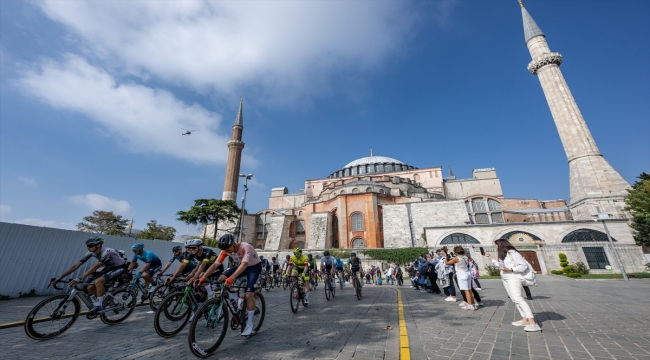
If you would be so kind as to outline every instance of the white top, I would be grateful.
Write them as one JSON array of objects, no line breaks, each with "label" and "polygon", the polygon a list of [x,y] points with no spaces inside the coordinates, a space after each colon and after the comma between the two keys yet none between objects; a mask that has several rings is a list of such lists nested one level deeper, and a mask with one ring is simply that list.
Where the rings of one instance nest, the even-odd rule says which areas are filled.
[{"label": "white top", "polygon": [[468,257],[463,255],[464,256],[458,256],[458,262],[454,264],[456,274],[462,273],[466,273],[470,270],[468,268],[469,266],[469,262]]},{"label": "white top", "polygon": [[[528,267],[527,263],[523,257],[520,253],[514,250],[509,250],[507,255],[504,260],[491,259],[494,266],[501,267],[511,268],[514,273],[518,272],[520,273],[525,271]],[[512,262],[514,258],[515,263]]]}]

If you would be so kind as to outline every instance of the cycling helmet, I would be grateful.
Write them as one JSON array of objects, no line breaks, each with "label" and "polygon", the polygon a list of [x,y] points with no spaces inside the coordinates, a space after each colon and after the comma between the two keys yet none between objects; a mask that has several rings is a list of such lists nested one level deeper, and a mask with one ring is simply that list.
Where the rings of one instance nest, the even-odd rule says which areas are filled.
[{"label": "cycling helmet", "polygon": [[324,251],[323,255],[325,256],[329,256],[330,254],[330,252],[328,251]]},{"label": "cycling helmet", "polygon": [[341,261],[340,258],[341,257],[336,257],[336,261],[339,262],[337,261]]},{"label": "cycling helmet", "polygon": [[176,247],[175,245],[172,249],[172,251],[182,250],[182,246],[178,245]]},{"label": "cycling helmet", "polygon": [[185,242],[185,246],[198,246],[203,245],[203,243],[201,239],[190,239]]},{"label": "cycling helmet", "polygon": [[123,256],[127,253],[123,250],[118,250],[118,254],[121,256]]},{"label": "cycling helmet", "polygon": [[101,237],[94,237],[92,238],[91,238],[86,241],[86,245],[95,245],[102,244],[104,243],[104,239]]},{"label": "cycling helmet", "polygon": [[350,256],[355,256],[356,258],[356,252],[352,252],[351,254],[350,252]]},{"label": "cycling helmet", "polygon": [[312,254],[308,254],[308,258],[312,259],[311,258],[313,257]]},{"label": "cycling helmet", "polygon": [[264,256],[260,256],[260,258],[259,256],[260,260],[264,260]]},{"label": "cycling helmet", "polygon": [[131,249],[134,250],[140,250],[144,249],[144,244],[142,243],[137,243],[133,245],[132,245]]},{"label": "cycling helmet", "polygon": [[276,257],[272,257],[272,260],[275,261],[276,259]]},{"label": "cycling helmet", "polygon": [[234,237],[230,234],[226,234],[222,236],[221,236],[218,242],[218,248],[222,250],[225,250],[231,247],[235,242],[235,241]]},{"label": "cycling helmet", "polygon": [[297,256],[302,253],[302,249],[298,248],[296,248],[293,250],[293,254]]}]

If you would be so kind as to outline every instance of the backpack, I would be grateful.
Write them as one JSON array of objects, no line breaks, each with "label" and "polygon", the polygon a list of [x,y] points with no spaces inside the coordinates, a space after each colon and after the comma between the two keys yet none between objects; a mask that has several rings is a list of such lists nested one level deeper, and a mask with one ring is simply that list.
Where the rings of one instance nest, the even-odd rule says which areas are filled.
[{"label": "backpack", "polygon": [[423,276],[427,274],[428,266],[429,264],[425,262],[425,263],[420,264],[418,267],[418,273]]}]

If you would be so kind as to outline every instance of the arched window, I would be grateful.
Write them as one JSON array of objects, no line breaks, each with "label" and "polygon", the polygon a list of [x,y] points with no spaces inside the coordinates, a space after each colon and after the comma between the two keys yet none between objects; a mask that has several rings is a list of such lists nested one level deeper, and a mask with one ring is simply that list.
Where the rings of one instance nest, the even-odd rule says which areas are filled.
[{"label": "arched window", "polygon": [[[588,229],[578,229],[568,234],[562,239],[561,243],[584,242],[607,242],[609,241],[606,234],[602,232],[594,230]],[[614,238],[611,239],[615,242],[617,241]]]},{"label": "arched window", "polygon": [[442,240],[440,244],[481,244],[478,240],[471,236],[466,234],[460,233],[454,233],[447,236]]},{"label": "arched window", "polygon": [[299,211],[298,214],[299,217],[302,217],[303,215],[303,211]]},{"label": "arched window", "polygon": [[533,234],[523,231],[512,231],[500,236],[500,238],[509,240],[510,242],[514,244],[515,243],[514,239],[510,239],[514,236],[512,235],[520,234],[524,234],[537,241],[541,241],[541,238]]},{"label": "arched window", "polygon": [[364,218],[363,214],[359,213],[353,213],[351,217],[352,231],[364,231]]},{"label": "arched window", "polygon": [[305,234],[305,222],[302,220],[300,220],[296,222],[296,236],[306,235]]},{"label": "arched window", "polygon": [[355,249],[364,249],[366,248],[366,244],[364,239],[360,238],[356,238],[352,240],[352,248]]},{"label": "arched window", "polygon": [[340,194],[345,194],[346,193],[345,190],[341,190]]},{"label": "arched window", "polygon": [[357,188],[353,188],[352,191],[353,194],[358,193],[359,193],[359,189]]},{"label": "arched window", "polygon": [[367,187],[365,191],[368,192],[372,192],[372,188],[370,187],[368,187],[368,189]]},{"label": "arched window", "polygon": [[499,202],[495,200],[491,199],[488,199],[488,205],[489,211],[501,211],[501,206]]}]

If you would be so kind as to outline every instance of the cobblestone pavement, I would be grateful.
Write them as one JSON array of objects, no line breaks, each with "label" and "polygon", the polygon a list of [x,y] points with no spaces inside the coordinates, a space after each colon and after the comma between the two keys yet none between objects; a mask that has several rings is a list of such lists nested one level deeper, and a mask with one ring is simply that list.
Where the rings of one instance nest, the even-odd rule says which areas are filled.
[{"label": "cobblestone pavement", "polygon": [[[239,331],[229,331],[224,342],[213,358],[230,359],[399,359],[396,287],[402,291],[412,359],[650,359],[650,280],[637,280],[627,283],[620,281],[571,280],[552,276],[540,276],[540,286],[532,289],[534,299],[530,303],[544,331],[539,333],[525,333],[522,328],[515,328],[509,324],[518,319],[514,305],[508,300],[500,280],[482,280],[484,307],[475,312],[460,310],[457,302],[445,302],[443,297],[413,290],[407,287],[365,285],[363,300],[356,300],[350,287],[338,291],[335,300],[326,301],[321,286],[311,295],[309,308],[301,308],[297,314],[291,313],[287,291],[275,289],[264,293],[267,305],[267,316],[259,334],[247,339],[239,336]],[[187,345],[187,329],[169,339],[160,338],[153,329],[153,315],[148,307],[138,307],[128,320],[121,324],[108,326],[97,320],[89,321],[82,316],[67,333],[48,341],[35,341],[28,338],[21,327],[0,329],[0,341],[3,345],[3,358],[18,359],[65,359],[194,358]],[[25,315],[40,298],[0,301],[0,322],[22,321]],[[389,324],[394,330],[382,330]]]}]

